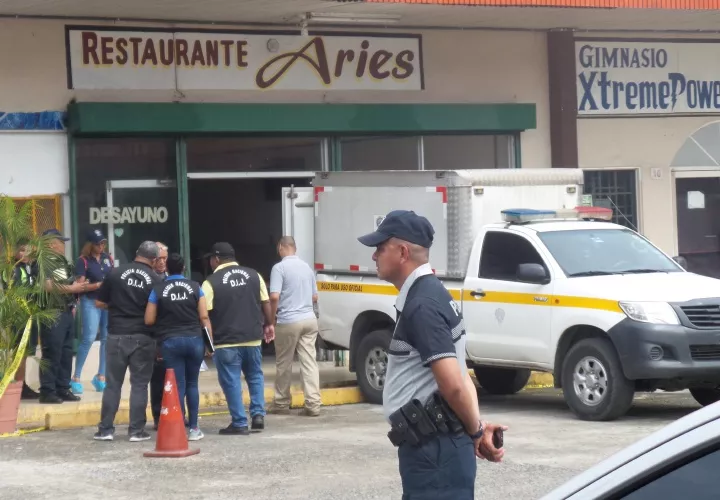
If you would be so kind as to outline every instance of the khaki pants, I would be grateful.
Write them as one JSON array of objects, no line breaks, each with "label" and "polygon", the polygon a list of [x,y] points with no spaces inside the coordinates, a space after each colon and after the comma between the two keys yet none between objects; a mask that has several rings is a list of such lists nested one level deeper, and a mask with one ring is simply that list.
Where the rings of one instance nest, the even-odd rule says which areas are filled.
[{"label": "khaki pants", "polygon": [[319,378],[319,371],[316,359],[316,341],[319,329],[316,318],[289,324],[277,324],[275,342],[277,373],[275,383],[275,406],[282,408],[289,408],[291,401],[290,387],[291,383],[292,365],[296,349],[299,357],[305,403],[305,407],[311,410],[317,410],[321,405],[321,400]]}]

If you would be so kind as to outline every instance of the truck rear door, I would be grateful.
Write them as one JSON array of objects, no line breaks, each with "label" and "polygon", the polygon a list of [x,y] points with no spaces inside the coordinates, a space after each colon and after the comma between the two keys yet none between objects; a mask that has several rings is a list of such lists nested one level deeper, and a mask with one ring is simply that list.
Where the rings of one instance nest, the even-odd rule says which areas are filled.
[{"label": "truck rear door", "polygon": [[293,236],[296,242],[298,256],[305,262],[312,266],[315,261],[314,256],[314,193],[312,187],[284,187],[282,191],[282,217],[283,235]]},{"label": "truck rear door", "polygon": [[519,264],[537,264],[544,267],[546,273],[551,279],[550,270],[534,243],[523,234],[499,228],[489,230],[481,234],[472,255],[468,273],[465,280],[463,299],[463,312],[468,336],[467,351],[474,360],[480,359],[537,364],[550,363],[551,326],[553,282],[546,283],[528,282],[518,278]]}]

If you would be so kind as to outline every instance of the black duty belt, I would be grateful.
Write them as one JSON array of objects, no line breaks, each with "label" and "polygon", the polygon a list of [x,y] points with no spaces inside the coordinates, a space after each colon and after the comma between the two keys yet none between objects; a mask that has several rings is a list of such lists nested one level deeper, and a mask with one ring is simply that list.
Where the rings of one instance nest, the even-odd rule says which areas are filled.
[{"label": "black duty belt", "polygon": [[424,404],[415,398],[389,416],[391,427],[388,437],[394,446],[398,447],[404,444],[408,444],[412,446],[419,446],[439,435],[446,434],[456,435],[465,432],[463,424],[444,399],[439,392],[435,392]]}]

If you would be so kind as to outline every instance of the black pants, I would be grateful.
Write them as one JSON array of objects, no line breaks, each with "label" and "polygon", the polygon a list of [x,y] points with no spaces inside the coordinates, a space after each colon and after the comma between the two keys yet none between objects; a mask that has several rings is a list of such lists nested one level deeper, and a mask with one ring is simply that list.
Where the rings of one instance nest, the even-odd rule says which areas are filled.
[{"label": "black pants", "polygon": [[153,366],[153,371],[150,386],[151,408],[155,425],[159,423],[161,408],[162,410],[162,403],[164,382],[166,373],[165,361],[156,359]]},{"label": "black pants", "polygon": [[146,424],[146,412],[148,400],[148,385],[151,379],[156,346],[152,338],[143,334],[119,335],[108,335],[106,347],[106,361],[107,365],[106,384],[102,399],[100,432],[114,432],[114,420],[120,404],[122,387],[126,373],[129,367],[131,388],[130,399],[130,423],[128,431],[129,435],[133,435],[143,431]]},{"label": "black pants", "polygon": [[467,434],[458,435],[442,435],[419,447],[415,447],[405,444],[398,447],[399,467],[403,490],[402,500],[473,500],[477,466],[473,442]]},{"label": "black pants", "polygon": [[44,395],[51,395],[70,391],[70,382],[72,369],[74,334],[73,330],[74,318],[71,311],[67,310],[59,315],[55,323],[50,327],[43,326],[40,330],[42,361],[40,372],[40,392]]}]

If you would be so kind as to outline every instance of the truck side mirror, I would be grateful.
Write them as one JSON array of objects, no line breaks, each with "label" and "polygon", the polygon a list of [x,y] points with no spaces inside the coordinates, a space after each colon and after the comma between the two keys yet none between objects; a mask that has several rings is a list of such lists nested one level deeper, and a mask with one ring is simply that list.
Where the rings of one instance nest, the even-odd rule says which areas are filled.
[{"label": "truck side mirror", "polygon": [[680,265],[683,269],[687,270],[687,266],[688,266],[686,258],[682,256],[676,256],[672,258],[676,263]]},{"label": "truck side mirror", "polygon": [[546,284],[550,282],[548,274],[546,270],[542,265],[535,263],[522,263],[524,264],[519,264],[516,273],[516,277],[519,281],[528,283],[539,284]]}]

